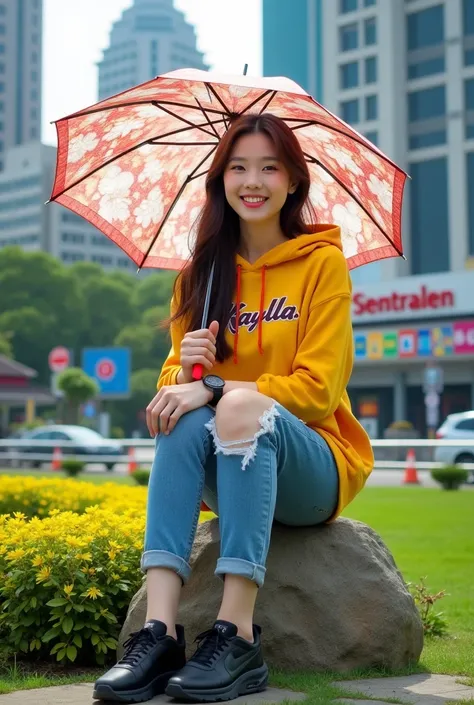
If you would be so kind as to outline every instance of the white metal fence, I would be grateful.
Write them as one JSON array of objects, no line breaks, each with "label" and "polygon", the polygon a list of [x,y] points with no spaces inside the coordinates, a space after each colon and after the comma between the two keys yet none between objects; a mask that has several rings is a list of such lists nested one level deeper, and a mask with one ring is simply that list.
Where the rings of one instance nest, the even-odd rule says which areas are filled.
[{"label": "white metal fence", "polygon": [[[53,456],[51,449],[53,446],[61,450],[63,457],[80,459],[88,464],[102,463],[126,464],[133,460],[139,464],[151,464],[154,452],[155,440],[143,438],[115,439],[104,439],[105,443],[119,443],[123,452],[119,455],[88,452],[75,455],[68,453],[68,449],[77,447],[79,443],[71,441],[59,441],[9,438],[0,440],[0,467],[19,466],[23,464],[44,463],[51,463]],[[377,458],[377,451],[398,449],[401,453],[411,448],[416,452],[421,449],[433,451],[437,447],[459,447],[472,449],[474,455],[474,440],[418,439],[373,439],[371,443],[376,455],[375,469],[395,469],[404,470],[406,466],[406,460]],[[446,465],[430,459],[416,460],[416,468],[422,470]],[[38,449],[45,448],[45,452],[26,452],[26,448],[34,445]],[[474,472],[474,463],[466,463],[459,465]],[[133,458],[128,454],[133,449]]]}]

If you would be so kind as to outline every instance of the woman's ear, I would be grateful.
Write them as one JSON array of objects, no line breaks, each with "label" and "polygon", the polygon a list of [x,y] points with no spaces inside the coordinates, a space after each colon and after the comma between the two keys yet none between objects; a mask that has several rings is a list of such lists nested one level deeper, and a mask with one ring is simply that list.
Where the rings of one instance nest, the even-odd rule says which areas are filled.
[{"label": "woman's ear", "polygon": [[299,184],[290,184],[288,191],[289,194],[294,194],[297,189],[298,185]]}]

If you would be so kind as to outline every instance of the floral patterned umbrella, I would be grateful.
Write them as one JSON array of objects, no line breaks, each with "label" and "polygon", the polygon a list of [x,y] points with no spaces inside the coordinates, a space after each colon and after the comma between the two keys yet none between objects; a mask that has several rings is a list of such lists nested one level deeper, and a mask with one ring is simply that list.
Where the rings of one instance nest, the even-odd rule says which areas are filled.
[{"label": "floral patterned umbrella", "polygon": [[193,243],[193,225],[203,205],[205,196],[204,180],[220,139],[228,128],[231,118],[246,112],[270,112],[281,118],[295,131],[307,161],[312,181],[310,196],[320,221],[340,224],[344,252],[351,268],[383,258],[403,255],[401,236],[401,205],[406,174],[365,138],[318,103],[299,86],[289,79],[217,75],[198,70],[184,69],[166,74],[57,121],[58,145],[57,166],[51,199],[83,217],[116,243],[140,267],[179,269],[189,259]]}]

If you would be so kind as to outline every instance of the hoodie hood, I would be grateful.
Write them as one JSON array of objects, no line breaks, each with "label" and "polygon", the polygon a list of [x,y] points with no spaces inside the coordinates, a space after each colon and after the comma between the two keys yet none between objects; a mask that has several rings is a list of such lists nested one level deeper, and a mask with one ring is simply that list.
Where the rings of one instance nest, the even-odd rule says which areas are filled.
[{"label": "hoodie hood", "polygon": [[311,255],[316,250],[329,246],[335,246],[342,252],[341,232],[340,227],[333,224],[319,224],[311,226],[311,233],[301,235],[286,241],[268,251],[252,264],[239,255],[236,256],[237,277],[236,286],[236,322],[233,346],[233,358],[234,364],[238,364],[239,323],[238,319],[241,306],[242,288],[242,273],[247,272],[260,272],[260,301],[258,313],[258,350],[260,354],[264,355],[263,342],[263,318],[265,301],[266,273],[268,269]]},{"label": "hoodie hood", "polygon": [[341,231],[339,226],[332,224],[319,224],[311,226],[311,233],[307,234],[303,234],[288,240],[273,248],[251,264],[238,254],[236,258],[236,264],[241,266],[243,271],[255,271],[264,267],[268,268],[303,257],[310,255],[315,250],[330,245],[336,246],[342,252]]}]

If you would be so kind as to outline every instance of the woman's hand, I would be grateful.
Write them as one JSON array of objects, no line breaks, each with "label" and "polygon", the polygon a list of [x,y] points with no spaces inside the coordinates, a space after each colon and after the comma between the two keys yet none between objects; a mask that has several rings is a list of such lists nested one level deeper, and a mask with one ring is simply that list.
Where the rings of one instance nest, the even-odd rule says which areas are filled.
[{"label": "woman's hand", "polygon": [[192,373],[194,365],[200,364],[209,372],[215,364],[216,346],[216,340],[219,328],[219,324],[216,320],[210,323],[209,329],[202,329],[195,331],[188,332],[184,337],[181,344],[180,358],[180,362],[182,369],[182,373],[178,380],[179,382],[190,383],[193,381]]},{"label": "woman's hand", "polygon": [[181,416],[188,412],[201,407],[210,402],[213,397],[212,392],[205,387],[201,381],[184,384],[162,387],[147,407],[146,412],[147,427],[152,437],[160,433],[167,435],[172,431]]}]

